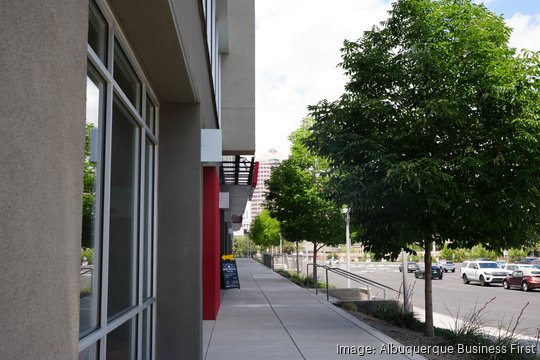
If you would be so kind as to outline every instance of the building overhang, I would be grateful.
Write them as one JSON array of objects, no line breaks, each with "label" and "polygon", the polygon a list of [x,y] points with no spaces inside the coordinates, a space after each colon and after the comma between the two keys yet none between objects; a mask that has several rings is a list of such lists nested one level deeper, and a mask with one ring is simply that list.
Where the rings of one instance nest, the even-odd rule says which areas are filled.
[{"label": "building overhang", "polygon": [[185,103],[193,103],[197,101],[197,95],[192,85],[192,81],[182,47],[177,28],[175,11],[168,0],[154,0],[151,7],[148,2],[143,0],[108,0],[137,56],[141,62],[158,97],[165,101]]},{"label": "building overhang", "polygon": [[249,158],[237,155],[235,156],[223,156],[223,160],[220,167],[220,176],[221,192],[229,193],[229,207],[225,212],[225,222],[233,223],[233,228],[236,224],[238,228],[241,226],[244,212],[247,202],[252,196],[256,182],[258,166],[253,157]]}]

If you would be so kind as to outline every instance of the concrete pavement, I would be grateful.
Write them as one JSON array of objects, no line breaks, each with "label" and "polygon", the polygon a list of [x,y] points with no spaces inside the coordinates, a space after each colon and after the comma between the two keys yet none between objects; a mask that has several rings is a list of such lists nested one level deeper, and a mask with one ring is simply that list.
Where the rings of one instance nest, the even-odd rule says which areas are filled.
[{"label": "concrete pavement", "polygon": [[326,301],[325,297],[312,294],[283,278],[271,270],[251,259],[239,258],[237,262],[241,289],[230,289],[223,291],[221,307],[216,321],[204,321],[204,360],[249,360],[342,359],[425,359],[421,356],[407,354],[407,348],[400,348],[400,344]]}]

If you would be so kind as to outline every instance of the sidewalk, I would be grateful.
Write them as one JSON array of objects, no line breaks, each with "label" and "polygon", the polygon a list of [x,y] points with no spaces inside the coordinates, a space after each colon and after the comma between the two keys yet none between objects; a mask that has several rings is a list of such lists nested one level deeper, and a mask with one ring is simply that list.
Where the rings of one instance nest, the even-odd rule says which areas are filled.
[{"label": "sidewalk", "polygon": [[[389,343],[400,347],[400,344],[326,301],[325,297],[314,295],[292,283],[252,259],[237,259],[241,289],[229,289],[224,291],[220,310],[216,321],[204,321],[203,335],[205,360],[286,360],[305,359],[309,360],[328,359],[411,359],[420,360],[425,358],[417,355],[397,354],[385,354]],[[354,348],[354,355],[338,354],[337,345]],[[361,356],[355,352],[369,349],[373,350],[373,354]]]}]

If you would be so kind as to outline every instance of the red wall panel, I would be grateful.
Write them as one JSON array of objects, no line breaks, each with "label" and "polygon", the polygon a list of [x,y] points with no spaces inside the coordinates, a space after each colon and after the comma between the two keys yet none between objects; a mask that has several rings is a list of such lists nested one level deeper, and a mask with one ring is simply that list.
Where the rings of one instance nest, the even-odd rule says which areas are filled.
[{"label": "red wall panel", "polygon": [[212,167],[204,167],[203,172],[203,269],[202,273],[203,279],[203,320],[215,320],[219,311],[220,301],[220,224],[219,201],[219,181],[216,168]]}]

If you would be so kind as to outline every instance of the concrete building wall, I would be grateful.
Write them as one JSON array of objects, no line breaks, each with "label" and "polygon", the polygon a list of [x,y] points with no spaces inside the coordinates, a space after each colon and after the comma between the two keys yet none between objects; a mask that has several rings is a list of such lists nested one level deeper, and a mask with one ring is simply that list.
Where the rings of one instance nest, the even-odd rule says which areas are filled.
[{"label": "concrete building wall", "polygon": [[222,55],[222,105],[221,109],[223,136],[223,148],[224,154],[237,155],[243,155],[254,154],[255,150],[255,31],[254,0],[228,0],[228,13],[229,53]]},{"label": "concrete building wall", "polygon": [[215,108],[214,94],[211,75],[211,68],[207,52],[206,34],[206,30],[202,16],[202,2],[199,0],[170,0],[171,7],[176,19],[177,34],[182,44],[184,51],[184,55],[188,65],[191,80],[195,90],[197,102],[201,104],[202,128],[217,128],[218,123]]},{"label": "concrete building wall", "polygon": [[[76,359],[79,339],[79,297],[82,203],[86,97],[88,0],[51,0],[46,2],[6,0],[2,2],[0,55],[0,98],[3,104],[0,110],[0,240],[3,247],[0,253],[0,313],[0,359]],[[138,65],[159,103],[157,248],[156,299],[156,359],[200,359],[202,354],[202,170],[200,159],[201,128],[214,128],[218,125],[201,0],[153,0],[150,5],[146,0],[108,0],[107,5],[130,45],[125,47]],[[228,124],[242,118],[239,137],[232,140],[230,149],[246,154],[254,152],[254,16],[253,0],[228,0],[233,9],[230,36],[241,37],[231,43],[231,53],[249,54],[247,63],[240,57],[229,60],[228,113],[239,112]],[[239,27],[232,25],[247,13],[249,20]],[[224,140],[234,135],[234,131],[224,135]],[[249,30],[244,36],[242,26]]]},{"label": "concrete building wall", "polygon": [[199,103],[204,128],[215,128],[217,123],[210,67],[207,56],[206,37],[201,7],[200,0],[152,0],[152,6],[145,0],[110,0],[111,7],[117,19],[149,79],[160,100],[168,102],[188,104]]},{"label": "concrete building wall", "polygon": [[84,140],[86,75],[87,1],[75,0],[27,1],[7,0],[2,2],[0,29],[2,40],[0,44],[0,155],[0,265],[0,359],[10,360],[25,359],[75,359],[77,354],[79,305],[79,270]]},{"label": "concrete building wall", "polygon": [[196,149],[200,149],[201,114],[199,105],[185,105],[166,103],[161,105],[159,171],[158,188],[158,229],[157,270],[157,313],[156,336],[156,359],[175,359],[180,356],[186,359],[199,359],[202,353],[202,196],[202,170],[199,157]]}]

